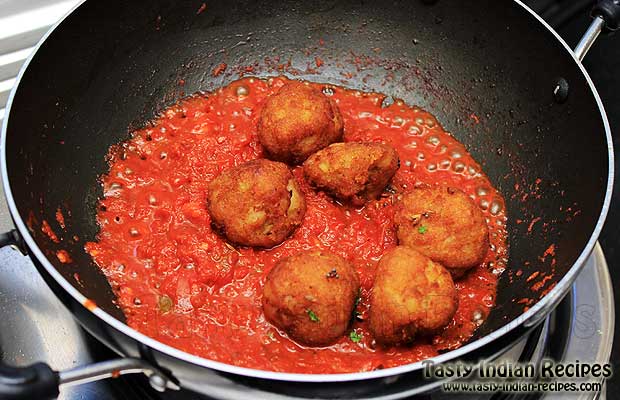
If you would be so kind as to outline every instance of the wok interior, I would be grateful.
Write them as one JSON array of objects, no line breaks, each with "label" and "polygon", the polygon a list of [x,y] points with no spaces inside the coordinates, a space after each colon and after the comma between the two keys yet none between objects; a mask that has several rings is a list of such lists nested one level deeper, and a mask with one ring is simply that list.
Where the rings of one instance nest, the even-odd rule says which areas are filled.
[{"label": "wok interior", "polygon": [[[592,234],[604,200],[608,171],[607,144],[603,125],[596,102],[579,69],[552,35],[515,3],[484,1],[474,7],[443,0],[431,6],[418,1],[209,1],[199,14],[202,1],[113,1],[84,3],[54,31],[32,60],[21,81],[10,112],[6,146],[9,181],[21,218],[36,221],[31,233],[52,264],[87,297],[118,318],[123,319],[107,282],[82,247],[97,235],[96,203],[102,192],[97,178],[108,169],[104,158],[110,145],[128,139],[131,128],[140,126],[181,97],[197,91],[210,91],[238,78],[237,68],[254,65],[254,76],[273,76],[279,71],[265,67],[265,57],[291,63],[288,76],[388,94],[429,111],[466,146],[504,196],[508,206],[510,257],[508,269],[500,278],[496,308],[478,332],[478,337],[497,329],[524,312],[521,299],[538,299],[569,270]],[[571,92],[566,104],[555,104],[552,95],[556,76],[567,78]],[[59,244],[52,243],[39,229],[44,218],[64,240]],[[551,275],[537,291],[531,289],[536,280],[526,281],[536,270]],[[54,216],[58,206],[66,210],[67,232],[58,228]],[[54,255],[57,249],[67,249],[75,263],[61,264]],[[326,63],[315,74],[307,69],[317,55]],[[213,77],[212,70],[223,61],[228,65],[226,73]],[[552,256],[542,257],[552,243],[555,247],[555,265],[552,272]],[[79,273],[81,285],[77,284],[73,273]]]}]

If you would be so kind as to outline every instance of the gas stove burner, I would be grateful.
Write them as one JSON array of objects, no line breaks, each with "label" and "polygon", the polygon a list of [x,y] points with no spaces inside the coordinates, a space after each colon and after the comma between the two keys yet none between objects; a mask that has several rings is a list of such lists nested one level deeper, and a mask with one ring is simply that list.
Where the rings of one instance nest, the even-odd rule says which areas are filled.
[{"label": "gas stove burner", "polygon": [[[27,365],[36,361],[45,361],[56,369],[64,369],[116,357],[113,353],[84,331],[47,286],[30,260],[11,248],[2,248],[0,252],[0,317],[3,322],[0,332],[0,346],[3,360],[12,365]],[[505,350],[501,360],[538,362],[544,357],[566,362],[571,361],[606,363],[609,359],[612,345],[615,318],[612,287],[606,262],[601,247],[597,246],[566,298],[539,328],[511,348]],[[178,392],[168,391],[162,394],[151,389],[146,378],[141,375],[129,375],[118,378],[62,389],[59,400],[117,399],[174,400],[207,398],[182,390]],[[462,399],[489,399],[520,398],[512,395],[495,394],[486,396],[457,396]],[[435,392],[424,396],[430,400],[441,400],[454,398],[454,394]],[[218,388],[221,398],[236,398],[232,389]],[[586,393],[574,398],[585,399],[596,398],[594,393]],[[544,399],[556,398],[554,394],[545,394]],[[256,391],[248,394],[248,398],[256,398]],[[264,393],[264,398],[271,398],[270,393]],[[283,399],[293,399],[294,397],[279,396]]]}]

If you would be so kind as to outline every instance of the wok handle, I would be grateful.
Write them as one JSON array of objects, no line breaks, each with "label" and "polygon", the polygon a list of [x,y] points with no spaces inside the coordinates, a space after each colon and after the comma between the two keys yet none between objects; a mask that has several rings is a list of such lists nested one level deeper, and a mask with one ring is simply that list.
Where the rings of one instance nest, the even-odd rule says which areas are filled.
[{"label": "wok handle", "polygon": [[10,231],[6,232],[0,232],[0,248],[7,246],[13,246],[17,248],[22,254],[26,255],[28,254],[26,245],[21,236],[15,228]]},{"label": "wok handle", "polygon": [[620,0],[599,0],[592,10],[593,21],[586,32],[581,39],[574,51],[575,54],[580,61],[582,61],[596,40],[602,32],[614,32],[620,28]]},{"label": "wok handle", "polygon": [[59,393],[59,375],[46,364],[42,363],[38,363],[25,367],[10,367],[0,362],[0,398],[8,400],[27,399],[40,399],[42,400],[56,398]]},{"label": "wok handle", "polygon": [[601,16],[597,16],[591,24],[586,32],[582,37],[580,41],[574,50],[576,57],[582,62],[587,53],[590,49],[603,30],[606,22]]},{"label": "wok handle", "polygon": [[0,362],[0,399],[7,400],[30,399],[39,399],[44,400],[56,398],[61,387],[66,386],[78,385],[108,378],[115,378],[125,374],[142,373],[148,377],[150,385],[156,390],[162,392],[167,389],[180,390],[178,383],[158,369],[142,359],[136,358],[119,358],[96,363],[58,372],[53,370],[50,366],[44,363],[38,363],[24,367],[12,367]]},{"label": "wok handle", "polygon": [[181,390],[177,381],[167,375],[162,371],[143,359],[127,357],[125,358],[114,359],[78,367],[58,373],[60,386],[71,386],[109,378],[116,378],[121,375],[130,374],[141,373],[148,377],[151,387],[159,392],[163,392],[167,389],[176,390]]},{"label": "wok handle", "polygon": [[620,29],[620,0],[599,0],[597,4],[594,7],[592,13],[592,17],[598,17],[602,18],[605,22],[605,31],[612,32]]}]

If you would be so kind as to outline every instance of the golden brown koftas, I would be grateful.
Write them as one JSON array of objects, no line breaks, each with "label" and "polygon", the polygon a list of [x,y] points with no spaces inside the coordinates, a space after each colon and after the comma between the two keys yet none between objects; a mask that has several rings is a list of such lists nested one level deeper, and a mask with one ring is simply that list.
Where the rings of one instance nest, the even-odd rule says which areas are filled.
[{"label": "golden brown koftas", "polygon": [[310,346],[325,346],[333,343],[345,334],[350,322],[360,287],[359,278],[353,266],[343,258],[331,252],[322,250],[309,250],[280,260],[269,273],[264,286],[262,303],[265,316],[272,323],[299,343]]},{"label": "golden brown koftas", "polygon": [[232,242],[243,245],[269,248],[281,243],[302,223],[306,208],[305,198],[290,170],[285,164],[262,159],[247,162],[224,171],[210,183],[208,188],[207,205],[214,226]]},{"label": "golden brown koftas", "polygon": [[459,189],[448,187],[421,187],[403,195],[396,208],[395,221],[399,243],[417,250],[449,269],[456,276],[462,275],[464,271],[483,262],[489,248],[489,235],[487,223],[481,210],[472,199]]},{"label": "golden brown koftas", "polygon": [[333,143],[341,140],[343,135],[343,121],[336,103],[320,91],[304,83],[298,82],[292,82],[285,85],[275,94],[267,98],[261,111],[257,129],[259,139],[269,158],[291,164],[301,163],[313,153]]},{"label": "golden brown koftas", "polygon": [[418,334],[431,334],[439,332],[451,321],[458,307],[457,292],[450,274],[444,267],[413,249],[401,245],[384,254],[377,266],[375,279],[370,299],[369,328],[376,341],[384,345],[394,345],[410,343]]},{"label": "golden brown koftas", "polygon": [[379,143],[362,143],[351,142],[347,143],[335,143],[309,157],[304,164],[304,172],[308,181],[314,186],[325,191],[341,201],[349,202],[355,205],[361,205],[370,200],[376,199],[383,191],[398,169],[399,165],[399,158],[395,149],[390,145]]}]

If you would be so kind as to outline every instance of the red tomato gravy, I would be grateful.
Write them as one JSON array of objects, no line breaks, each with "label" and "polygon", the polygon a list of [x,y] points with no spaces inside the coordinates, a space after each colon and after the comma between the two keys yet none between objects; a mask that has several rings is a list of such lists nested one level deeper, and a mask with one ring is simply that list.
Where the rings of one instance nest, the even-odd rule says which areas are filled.
[{"label": "red tomato gravy", "polygon": [[[264,155],[256,134],[257,121],[264,100],[288,81],[284,77],[267,79],[243,78],[212,93],[194,95],[169,108],[149,126],[133,133],[132,139],[111,149],[109,155],[110,170],[102,179],[104,191],[97,216],[100,229],[97,241],[88,243],[85,248],[108,278],[131,327],[168,345],[205,358],[248,368],[297,373],[341,373],[367,371],[412,363],[458,347],[469,339],[494,306],[497,278],[505,267],[507,254],[504,200],[463,146],[446,132],[432,115],[416,107],[409,107],[400,100],[382,108],[385,95],[355,91],[332,85],[311,83],[336,101],[344,118],[346,141],[386,141],[399,151],[401,166],[384,196],[359,208],[340,205],[323,193],[312,190],[305,181],[300,166],[293,169],[306,197],[307,211],[303,225],[281,245],[269,250],[233,247],[211,229],[210,218],[205,206],[207,184],[223,170]],[[460,188],[474,198],[484,211],[490,228],[491,247],[484,263],[456,282],[460,304],[454,319],[441,335],[421,339],[406,347],[382,348],[375,344],[365,321],[355,321],[350,328],[357,334],[344,336],[334,345],[323,348],[308,348],[298,345],[264,319],[261,306],[262,287],[267,274],[278,260],[303,249],[314,248],[329,249],[351,261],[359,272],[362,290],[358,311],[365,320],[376,264],[384,252],[398,244],[392,222],[393,202],[399,194],[416,185],[439,183]]]}]

